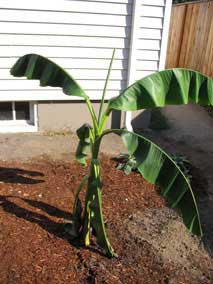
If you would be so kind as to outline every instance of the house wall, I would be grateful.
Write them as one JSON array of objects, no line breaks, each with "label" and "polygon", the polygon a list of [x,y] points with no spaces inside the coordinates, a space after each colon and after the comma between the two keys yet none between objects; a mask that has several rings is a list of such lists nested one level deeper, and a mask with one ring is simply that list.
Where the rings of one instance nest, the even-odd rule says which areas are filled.
[{"label": "house wall", "polygon": [[28,53],[36,53],[47,57],[63,67],[75,78],[92,99],[100,99],[113,49],[116,48],[115,60],[113,66],[107,96],[110,97],[118,95],[120,91],[127,87],[127,75],[131,18],[132,0],[101,1],[60,0],[56,1],[52,0],[40,1],[13,0],[9,1],[0,0],[0,17],[1,21],[0,30],[0,52],[1,56],[0,61],[1,70],[0,77],[2,80],[0,87],[0,99],[5,96],[5,90],[8,98],[36,100],[71,100],[74,98],[62,94],[60,90],[51,88],[40,88],[38,82],[10,77],[9,70],[16,61],[18,57]]},{"label": "house wall", "polygon": [[[131,64],[129,64],[128,69],[129,74],[127,82],[129,86],[136,81],[152,73],[165,68],[165,62],[169,28],[172,1],[168,0],[142,0],[140,1],[135,1],[135,10],[140,12],[133,15],[132,22],[131,39],[130,52]],[[148,128],[151,116],[151,110],[141,110],[130,113],[126,112],[125,123],[129,128],[129,122],[131,119],[131,125],[133,129]]]},{"label": "house wall", "polygon": [[[56,102],[52,101],[52,102],[47,101],[45,102],[38,102],[38,111],[39,129],[41,132],[50,131],[56,131],[67,130],[74,131],[84,124],[84,123],[88,123],[92,125],[91,117],[85,103],[83,102],[72,102],[72,103],[64,101],[60,102]],[[120,114],[114,111],[109,117],[107,124],[107,128],[113,127],[114,128],[119,128],[120,124]],[[93,106],[96,113],[98,113],[99,106],[99,102],[93,102]]]},{"label": "house wall", "polygon": [[136,58],[135,75],[133,79],[136,80],[140,79],[160,69],[164,68],[164,62],[161,63],[161,60],[165,61],[162,57],[163,50],[162,49],[163,39],[163,35],[164,31],[168,29],[168,24],[165,20],[171,15],[166,15],[166,5],[170,7],[171,1],[157,0],[138,0],[137,2],[139,12],[138,15],[138,20],[135,27],[136,39],[135,46]]},{"label": "house wall", "polygon": [[[49,111],[53,106],[53,102],[49,108],[46,101],[54,102],[54,107],[57,111],[62,108],[62,102],[66,101],[73,104],[69,109],[76,108],[79,101],[79,109],[83,103],[76,97],[65,96],[59,89],[50,87],[40,88],[38,81],[28,81],[22,78],[15,78],[10,75],[9,70],[19,57],[27,53],[37,53],[47,57],[65,68],[79,83],[86,91],[92,100],[100,100],[113,48],[117,48],[106,98],[117,96],[129,84],[159,69],[162,61],[162,46],[163,31],[167,25],[165,19],[166,4],[171,2],[171,0],[84,0],[48,0],[44,1],[38,0],[33,2],[25,0],[0,0],[0,91],[0,101],[38,101],[38,117],[40,126],[44,125],[44,111],[44,107]],[[134,26],[132,14],[134,2],[137,6],[135,13],[137,17],[137,27]],[[132,45],[132,40],[136,33],[136,39]],[[68,109],[68,103],[63,106]],[[64,126],[68,123],[64,119]],[[130,56],[131,50],[134,55]],[[60,118],[63,125],[62,115]]]}]

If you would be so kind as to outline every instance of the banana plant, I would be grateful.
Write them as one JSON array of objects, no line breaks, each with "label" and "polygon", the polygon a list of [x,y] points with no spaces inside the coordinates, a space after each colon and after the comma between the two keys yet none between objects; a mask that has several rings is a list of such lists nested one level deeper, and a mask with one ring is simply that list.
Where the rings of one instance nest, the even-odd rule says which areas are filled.
[{"label": "banana plant", "polygon": [[[119,96],[109,99],[106,107],[104,107],[105,97],[114,55],[114,51],[113,53],[105,84],[98,114],[95,113],[94,109],[89,97],[72,76],[68,74],[65,70],[47,58],[36,54],[28,54],[20,57],[11,69],[12,76],[20,77],[24,76],[28,79],[36,79],[40,80],[40,86],[44,86],[61,87],[64,93],[69,96],[77,96],[84,99],[92,118],[92,125],[85,124],[76,131],[79,139],[79,144],[76,153],[77,160],[83,165],[87,164],[88,151],[91,151],[91,156],[88,175],[84,177],[76,191],[73,213],[73,218],[66,228],[72,238],[81,238],[86,246],[89,246],[92,232],[96,237],[97,243],[104,251],[108,257],[113,257],[115,253],[107,237],[102,209],[102,189],[103,185],[101,175],[99,157],[99,151],[102,139],[110,133],[114,133],[120,136],[127,149],[130,156],[134,158],[135,166],[145,179],[161,188],[162,195],[167,199],[168,205],[179,210],[182,216],[184,222],[189,231],[200,236],[202,235],[202,230],[196,201],[192,190],[188,180],[177,164],[158,146],[146,138],[133,132],[123,129],[106,129],[106,122],[113,110],[128,111],[132,111],[149,108],[162,107],[167,105],[192,103],[206,105],[213,105],[213,80],[196,71],[185,69],[170,69],[154,73],[137,81],[122,92]],[[79,195],[85,184],[87,184],[83,209],[81,203]]]}]

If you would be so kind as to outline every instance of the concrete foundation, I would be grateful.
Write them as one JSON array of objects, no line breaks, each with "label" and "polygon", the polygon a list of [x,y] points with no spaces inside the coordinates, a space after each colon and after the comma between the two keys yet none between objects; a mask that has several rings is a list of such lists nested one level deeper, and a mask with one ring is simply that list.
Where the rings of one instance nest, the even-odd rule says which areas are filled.
[{"label": "concrete foundation", "polygon": [[[90,114],[85,103],[77,101],[68,102],[64,101],[58,102],[53,102],[48,101],[44,102],[38,102],[38,124],[40,132],[53,131],[76,131],[82,124],[87,123],[92,124]],[[133,128],[147,128],[149,124],[150,118],[150,112],[146,110],[147,111],[141,111],[133,112],[133,121],[132,119]],[[107,128],[119,128],[125,126],[123,121],[124,115],[119,111],[113,111],[108,120],[107,124]],[[93,107],[97,115],[100,106],[100,102],[93,102]]]}]

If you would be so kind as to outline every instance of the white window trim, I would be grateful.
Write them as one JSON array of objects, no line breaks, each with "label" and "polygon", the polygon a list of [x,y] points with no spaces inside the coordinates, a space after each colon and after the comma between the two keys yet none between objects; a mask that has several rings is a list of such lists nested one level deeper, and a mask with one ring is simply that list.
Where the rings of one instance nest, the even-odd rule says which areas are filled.
[{"label": "white window trim", "polygon": [[[0,121],[0,133],[9,133],[28,132],[37,132],[38,130],[38,121],[37,106],[37,102],[29,102],[30,112],[30,120],[26,121],[27,120],[22,120]],[[13,100],[12,105],[13,119],[15,119],[15,114],[14,103],[15,103]]]}]

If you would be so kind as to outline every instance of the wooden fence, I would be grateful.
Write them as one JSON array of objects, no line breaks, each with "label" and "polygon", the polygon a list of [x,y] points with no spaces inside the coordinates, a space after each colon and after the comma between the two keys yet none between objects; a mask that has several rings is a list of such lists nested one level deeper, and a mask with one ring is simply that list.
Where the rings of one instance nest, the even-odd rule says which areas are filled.
[{"label": "wooden fence", "polygon": [[167,53],[166,68],[183,67],[193,69],[201,72],[213,78],[213,1],[201,1],[203,2],[174,5],[172,9],[169,37]]}]

